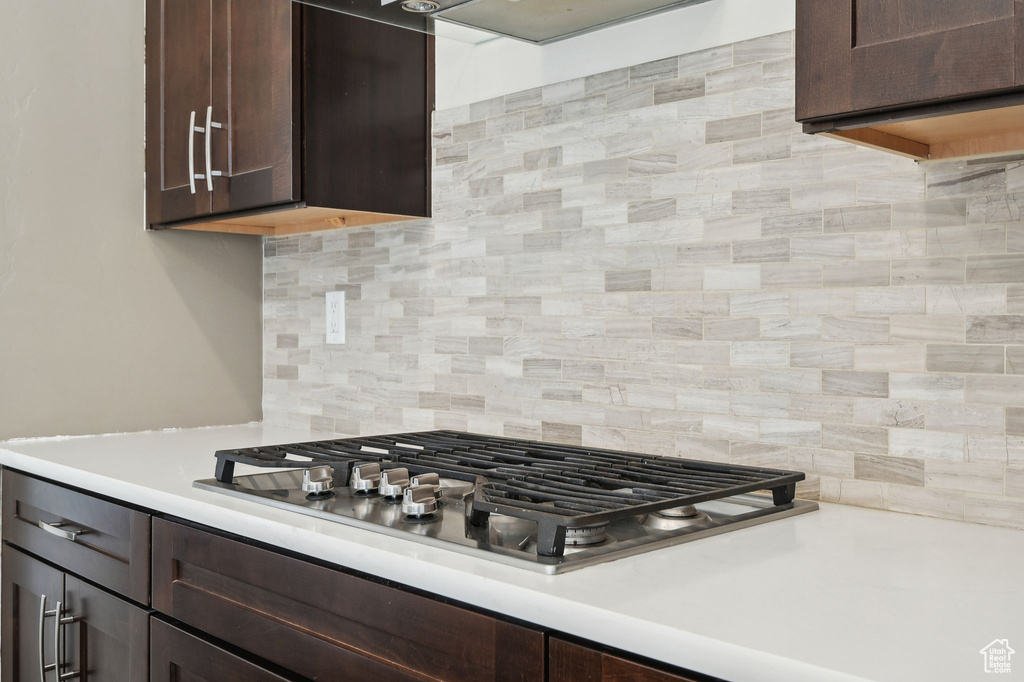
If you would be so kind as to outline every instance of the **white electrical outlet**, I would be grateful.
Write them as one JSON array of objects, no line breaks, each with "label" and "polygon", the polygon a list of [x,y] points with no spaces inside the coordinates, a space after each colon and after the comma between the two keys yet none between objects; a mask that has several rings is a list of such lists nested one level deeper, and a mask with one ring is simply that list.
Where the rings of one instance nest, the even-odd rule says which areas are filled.
[{"label": "white electrical outlet", "polygon": [[345,344],[346,340],[345,321],[345,291],[328,291],[326,295],[326,344],[335,345]]}]

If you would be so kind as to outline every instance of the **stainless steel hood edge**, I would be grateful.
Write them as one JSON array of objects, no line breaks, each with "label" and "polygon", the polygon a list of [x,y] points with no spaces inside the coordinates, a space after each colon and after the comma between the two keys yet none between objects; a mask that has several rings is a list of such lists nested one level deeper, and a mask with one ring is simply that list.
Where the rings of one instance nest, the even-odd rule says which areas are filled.
[{"label": "stainless steel hood edge", "polygon": [[[461,10],[473,5],[486,4],[494,5],[500,3],[518,4],[518,0],[466,0],[462,2],[449,2],[441,2],[442,8],[430,14],[432,18],[465,27],[488,32],[497,35],[541,46],[580,36],[662,13],[704,3],[710,0],[673,0],[661,6],[647,9],[641,9],[624,17],[617,17],[595,23],[589,23],[583,27],[548,38],[536,40],[517,35],[513,24],[501,30],[494,25],[484,26],[460,20]],[[628,0],[614,0],[615,4],[628,6],[633,3]],[[579,4],[588,0],[573,0],[569,4]]]},{"label": "stainless steel hood edge", "polygon": [[429,34],[436,33],[436,22],[440,21],[514,39],[536,45],[545,45],[672,10],[703,3],[709,0],[434,0],[440,8],[431,13],[415,13],[403,9],[401,0],[312,0],[293,0],[309,5]]}]

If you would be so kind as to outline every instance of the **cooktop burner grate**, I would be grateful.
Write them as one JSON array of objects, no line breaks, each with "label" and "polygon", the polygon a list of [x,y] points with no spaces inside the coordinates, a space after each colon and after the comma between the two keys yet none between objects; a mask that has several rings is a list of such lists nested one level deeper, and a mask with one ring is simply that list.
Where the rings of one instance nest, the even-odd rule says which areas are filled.
[{"label": "cooktop burner grate", "polygon": [[771,490],[774,506],[788,505],[794,500],[796,482],[805,478],[803,473],[464,433],[452,431],[433,431],[390,435],[380,435],[233,450],[217,451],[217,480],[231,484],[235,462],[269,468],[300,468],[327,465],[333,467],[337,483],[347,486],[353,465],[365,462],[380,462],[383,468],[404,467],[414,474],[432,472],[475,483],[470,523],[485,527],[490,513],[536,521],[538,553],[545,556],[563,555],[567,529],[597,526],[624,517],[633,517],[756,491]]}]

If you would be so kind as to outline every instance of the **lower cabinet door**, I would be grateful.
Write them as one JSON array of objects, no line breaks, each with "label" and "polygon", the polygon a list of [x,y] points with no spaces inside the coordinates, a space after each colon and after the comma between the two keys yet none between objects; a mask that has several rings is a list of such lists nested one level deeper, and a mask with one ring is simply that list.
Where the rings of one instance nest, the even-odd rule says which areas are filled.
[{"label": "lower cabinet door", "polygon": [[53,616],[57,603],[63,601],[64,573],[30,557],[5,544],[2,548],[2,634],[0,638],[0,658],[2,662],[2,681],[7,682],[48,682],[54,679],[53,667],[58,653],[55,649],[56,625]]},{"label": "lower cabinet door", "polygon": [[80,580],[70,575],[65,575],[65,615],[74,621],[62,626],[66,655],[65,672],[79,672],[77,679],[86,682],[145,682],[148,678],[149,616],[146,611]]},{"label": "lower cabinet door", "polygon": [[151,645],[150,682],[180,682],[186,680],[190,682],[290,682],[284,678],[155,618],[151,620]]},{"label": "lower cabinet door", "polygon": [[549,682],[694,682],[693,679],[679,674],[666,672],[594,649],[574,644],[551,637],[549,643]]}]

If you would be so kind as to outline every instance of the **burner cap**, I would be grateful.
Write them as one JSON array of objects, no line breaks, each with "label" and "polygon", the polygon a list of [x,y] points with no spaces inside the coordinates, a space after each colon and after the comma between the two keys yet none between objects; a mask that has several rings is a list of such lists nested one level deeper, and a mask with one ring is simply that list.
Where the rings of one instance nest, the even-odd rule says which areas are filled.
[{"label": "burner cap", "polygon": [[698,510],[692,506],[683,506],[664,510],[644,516],[640,522],[645,527],[657,530],[676,530],[690,526],[702,524],[710,520],[710,516],[706,513]]},{"label": "burner cap", "polygon": [[692,518],[702,515],[694,506],[690,505],[660,510],[657,514],[665,518]]}]

